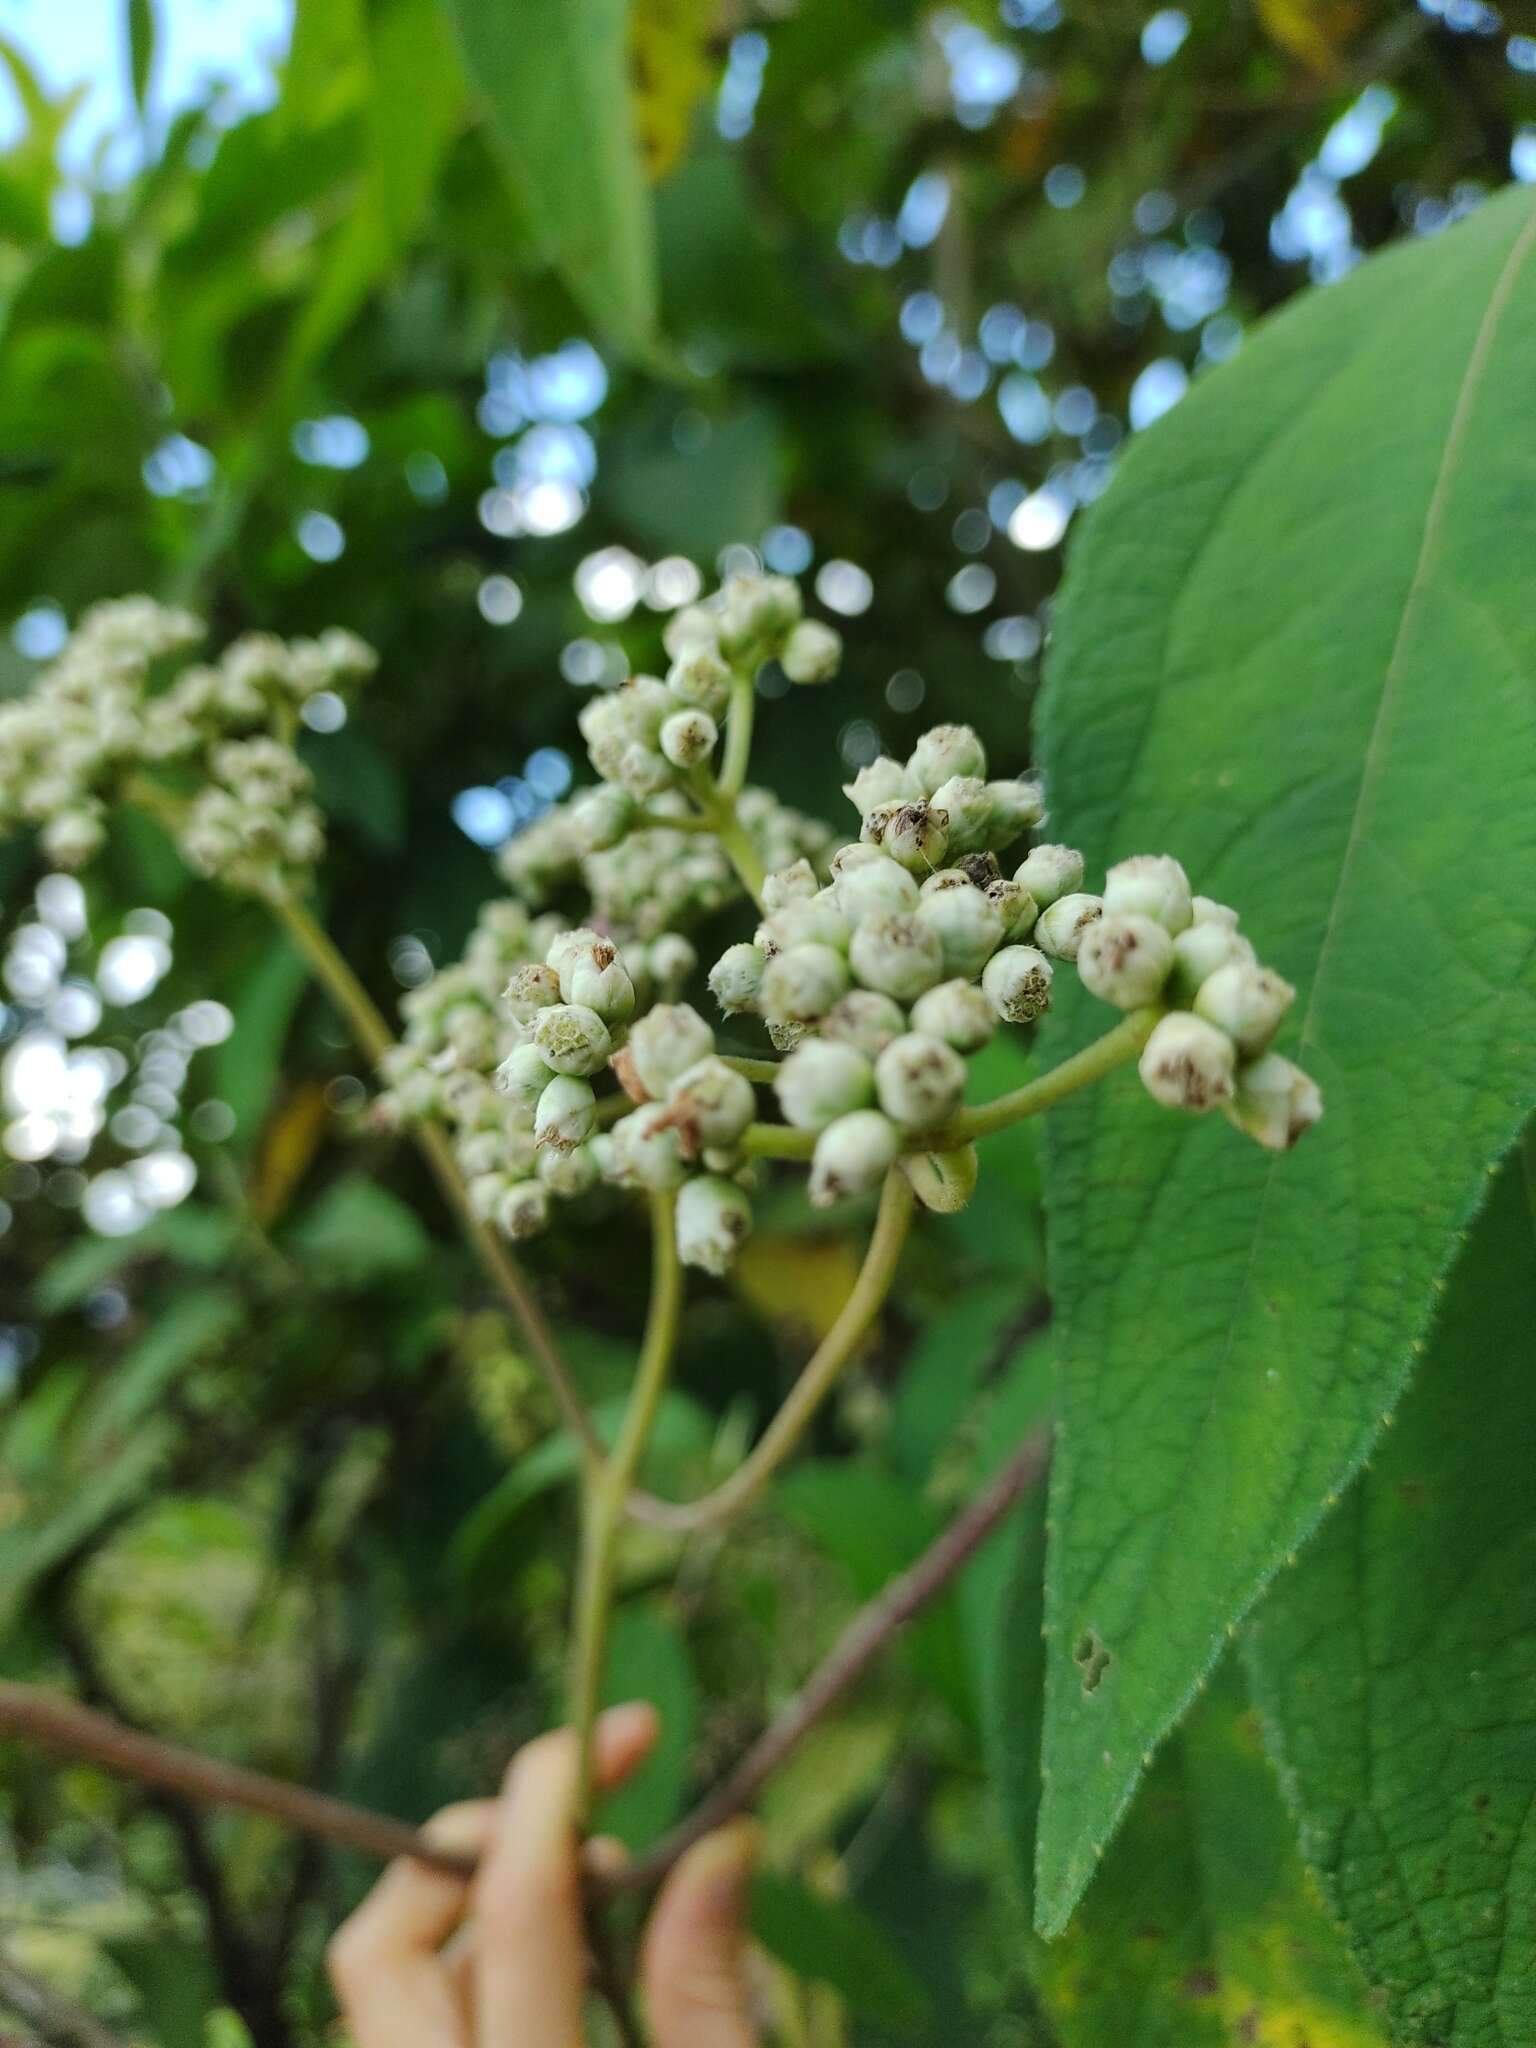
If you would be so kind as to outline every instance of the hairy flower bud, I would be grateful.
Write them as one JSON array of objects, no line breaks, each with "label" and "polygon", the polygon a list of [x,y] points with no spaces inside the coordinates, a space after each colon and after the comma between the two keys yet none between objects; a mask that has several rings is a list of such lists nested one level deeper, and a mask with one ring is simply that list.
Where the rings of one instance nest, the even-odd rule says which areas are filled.
[{"label": "hairy flower bud", "polygon": [[559,1002],[561,998],[561,984],[558,972],[547,964],[525,963],[514,971],[503,993],[503,1000],[514,1022],[529,1025],[540,1010]]},{"label": "hairy flower bud", "polygon": [[554,1078],[554,1069],[545,1061],[536,1044],[526,1043],[514,1048],[496,1069],[493,1077],[495,1086],[523,1111],[531,1115],[549,1082]]},{"label": "hairy flower bud", "polygon": [[709,973],[708,985],[722,1011],[728,1015],[753,1011],[758,1006],[767,957],[765,949],[747,942],[739,942],[726,949]]},{"label": "hairy flower bud", "polygon": [[585,926],[558,930],[550,940],[545,956],[545,964],[561,983],[574,961],[582,955],[610,944],[601,933]]},{"label": "hairy flower bud", "polygon": [[539,1011],[533,1023],[533,1042],[548,1065],[558,1074],[588,1076],[600,1070],[606,1063],[613,1046],[607,1026],[597,1012],[584,1005],[562,1003]]},{"label": "hairy flower bud", "polygon": [[824,1207],[874,1188],[893,1164],[899,1151],[899,1137],[895,1126],[877,1110],[863,1108],[840,1118],[821,1131],[814,1152],[808,1194],[814,1206]]},{"label": "hairy flower bud", "polygon": [[758,939],[771,953],[809,944],[825,945],[846,953],[850,935],[849,922],[840,909],[833,891],[827,888],[810,897],[792,900],[770,914],[759,929]]},{"label": "hairy flower bud", "polygon": [[959,1105],[965,1087],[966,1065],[958,1052],[945,1041],[916,1030],[895,1038],[882,1052],[875,1063],[875,1083],[880,1107],[892,1121],[905,1130],[929,1130],[946,1121]]},{"label": "hairy flower bud", "polygon": [[1253,1059],[1267,1049],[1296,993],[1293,987],[1274,971],[1250,962],[1232,961],[1218,968],[1201,984],[1194,1001],[1194,1012],[1227,1033],[1244,1059]]},{"label": "hairy flower bud", "polygon": [[803,857],[792,864],[767,875],[763,883],[762,903],[765,913],[771,914],[785,908],[789,903],[812,899],[820,892],[820,885],[809,860]]},{"label": "hairy flower bud", "polygon": [[838,673],[842,657],[842,639],[835,629],[820,621],[803,619],[791,629],[779,657],[781,666],[791,682],[798,684],[817,684],[829,681]]},{"label": "hairy flower bud", "polygon": [[908,1027],[905,1013],[891,997],[871,989],[856,988],[841,998],[820,1022],[819,1033],[822,1041],[848,1044],[872,1061],[889,1041]]},{"label": "hairy flower bud", "polygon": [[813,941],[791,945],[770,958],[763,974],[759,1002],[765,1016],[782,1021],[809,1023],[824,1015],[849,987],[849,970],[841,952],[829,944]]},{"label": "hairy flower bud", "polygon": [[991,812],[991,834],[988,843],[999,848],[1008,846],[1023,833],[1034,829],[1044,821],[1046,814],[1042,787],[1037,781],[1022,778],[989,781],[985,786]]},{"label": "hairy flower bud", "polygon": [[987,848],[993,836],[993,812],[987,784],[975,776],[952,776],[942,783],[931,798],[933,809],[944,811],[947,821],[947,855],[952,859]]},{"label": "hairy flower bud", "polygon": [[1128,1011],[1157,1001],[1174,966],[1173,941],[1165,927],[1144,916],[1129,913],[1107,914],[1090,924],[1081,937],[1076,964],[1083,983],[1094,996]]},{"label": "hairy flower bud", "polygon": [[965,1053],[977,1052],[991,1039],[999,1018],[984,990],[968,979],[952,979],[924,992],[913,1005],[911,1019],[914,1029],[948,1044]]},{"label": "hairy flower bud", "polygon": [[582,1143],[593,1134],[596,1124],[596,1098],[589,1082],[576,1076],[557,1074],[540,1094],[535,1117],[534,1134],[538,1146],[567,1150]]},{"label": "hairy flower bud", "polygon": [[1192,899],[1187,875],[1178,860],[1166,855],[1137,855],[1116,864],[1109,869],[1102,897],[1106,914],[1126,913],[1150,918],[1164,926],[1172,936],[1189,927],[1193,917]]},{"label": "hairy flower bud", "polygon": [[985,752],[979,737],[970,726],[958,724],[944,724],[932,728],[919,738],[907,763],[909,773],[924,794],[932,795],[942,783],[955,776],[986,778],[987,766]]},{"label": "hairy flower bud", "polygon": [[611,942],[603,941],[593,948],[570,957],[560,976],[561,993],[566,1002],[588,1007],[610,1024],[625,1022],[634,1011],[636,998],[632,978]]},{"label": "hairy flower bud", "polygon": [[669,656],[676,660],[683,660],[691,653],[701,649],[715,650],[717,641],[718,611],[705,605],[695,604],[682,607],[671,616],[663,632],[663,644]]},{"label": "hairy flower bud", "polygon": [[948,815],[942,809],[922,799],[881,804],[865,816],[862,829],[863,840],[880,848],[907,869],[924,875],[941,865],[948,844]]},{"label": "hairy flower bud", "polygon": [[719,1277],[730,1269],[742,1244],[750,1234],[753,1220],[751,1204],[745,1192],[733,1182],[715,1175],[700,1175],[686,1182],[678,1194],[675,1217],[678,1253],[683,1264]]},{"label": "hairy flower bud", "polygon": [[639,798],[654,796],[668,787],[673,778],[673,765],[659,750],[637,740],[625,747],[618,760],[614,779]]},{"label": "hairy flower bud", "polygon": [[1062,896],[1040,913],[1034,928],[1034,937],[1040,949],[1053,957],[1075,960],[1084,931],[1103,914],[1102,900],[1095,895],[1075,893]]},{"label": "hairy flower bud", "polygon": [[881,912],[910,910],[916,907],[920,887],[911,873],[876,847],[862,844],[858,851],[869,855],[869,859],[846,864],[834,877],[832,888],[839,908],[850,925],[855,925],[864,917]]},{"label": "hairy flower bud", "polygon": [[922,794],[914,778],[903,764],[888,756],[881,755],[861,768],[850,783],[843,785],[844,793],[862,816],[886,803],[911,800]]},{"label": "hairy flower bud", "polygon": [[552,1195],[562,1199],[572,1199],[591,1191],[602,1178],[600,1159],[594,1143],[584,1143],[565,1150],[546,1148],[539,1156],[538,1177]]},{"label": "hairy flower bud", "polygon": [[1202,921],[1197,920],[1174,938],[1175,970],[1173,988],[1180,997],[1191,1000],[1203,982],[1220,968],[1232,962],[1254,962],[1255,956],[1251,944],[1231,925],[1214,921]]},{"label": "hairy flower bud", "polygon": [[800,588],[788,577],[746,575],[729,578],[723,589],[717,628],[720,649],[731,660],[740,663],[761,659],[774,652],[801,616]]},{"label": "hairy flower bud", "polygon": [[1288,1150],[1323,1114],[1322,1095],[1315,1081],[1292,1062],[1273,1052],[1238,1067],[1233,1100],[1225,1106],[1225,1113],[1235,1126],[1269,1150]]},{"label": "hairy flower bud", "polygon": [[680,933],[666,932],[658,935],[645,949],[644,964],[657,991],[669,999],[686,981],[698,966],[698,953],[691,941]]},{"label": "hairy flower bud", "polygon": [[1080,891],[1084,870],[1083,855],[1075,849],[1055,843],[1034,847],[1015,871],[1014,879],[1029,891],[1042,911],[1062,897]]},{"label": "hairy flower bud", "polygon": [[666,677],[667,686],[676,698],[686,704],[698,707],[714,717],[721,715],[728,703],[731,671],[711,645],[699,644],[688,648],[675,660]]},{"label": "hairy flower bud", "polygon": [[517,1182],[506,1189],[497,1204],[494,1221],[507,1236],[516,1241],[535,1237],[547,1229],[550,1214],[548,1190],[541,1180],[531,1179]]},{"label": "hairy flower bud", "polygon": [[667,1105],[652,1101],[619,1120],[611,1129],[609,1175],[622,1183],[660,1190],[680,1187],[687,1174],[681,1137]]},{"label": "hairy flower bud", "polygon": [[1163,1105],[1201,1113],[1232,1100],[1234,1089],[1235,1050],[1229,1037],[1210,1023],[1187,1012],[1174,1012],[1162,1018],[1152,1031],[1139,1061],[1139,1073],[1150,1094]]},{"label": "hairy flower bud", "polygon": [[607,850],[618,844],[629,831],[635,812],[634,802],[630,794],[616,783],[605,782],[583,793],[570,805],[569,820],[573,839],[583,853]]},{"label": "hairy flower bud", "polygon": [[800,1129],[819,1131],[843,1115],[870,1104],[874,1094],[874,1069],[869,1059],[851,1043],[823,1037],[807,1038],[783,1063],[774,1079],[775,1092],[786,1120]]},{"label": "hairy flower bud", "polygon": [[752,1084],[713,1053],[692,1064],[671,1084],[666,1102],[682,1138],[685,1156],[693,1158],[705,1147],[732,1146],[755,1117],[756,1100]]},{"label": "hairy flower bud", "polygon": [[939,935],[945,974],[970,978],[980,973],[1005,936],[1001,912],[989,895],[970,882],[959,870],[945,869],[924,883],[916,916]]},{"label": "hairy flower bud", "polygon": [[862,985],[903,1001],[910,1001],[944,977],[943,947],[938,933],[915,914],[883,911],[866,917],[856,927],[850,944],[849,959],[855,977]]},{"label": "hairy flower bud", "polygon": [[1194,924],[1213,924],[1235,931],[1239,922],[1239,914],[1235,909],[1207,896],[1195,895],[1192,899],[1192,912]]},{"label": "hairy flower bud", "polygon": [[713,752],[719,737],[719,730],[713,717],[705,710],[694,707],[677,711],[666,719],[660,730],[659,742],[662,753],[676,768],[687,769],[707,760]]},{"label": "hairy flower bud", "polygon": [[989,960],[982,974],[982,990],[999,1017],[1008,1022],[1028,1024],[1050,1007],[1053,970],[1050,960],[1034,946],[1013,945],[1003,948]]},{"label": "hairy flower bud", "polygon": [[659,1004],[632,1026],[626,1049],[643,1088],[654,1098],[664,1097],[677,1078],[714,1050],[714,1032],[704,1019],[688,1004]]},{"label": "hairy flower bud", "polygon": [[1002,920],[1004,940],[1016,940],[1028,937],[1037,922],[1038,910],[1036,900],[1026,887],[1015,879],[999,878],[986,885],[986,893],[997,909]]}]

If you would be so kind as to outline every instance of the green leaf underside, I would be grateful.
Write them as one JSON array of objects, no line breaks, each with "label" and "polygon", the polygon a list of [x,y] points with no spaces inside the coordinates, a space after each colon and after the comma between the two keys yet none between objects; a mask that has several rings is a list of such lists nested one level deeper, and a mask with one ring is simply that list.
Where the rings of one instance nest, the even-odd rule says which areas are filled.
[{"label": "green leaf underside", "polygon": [[1368,1467],[1292,1572],[1282,1573],[1258,1610],[1247,1649],[1254,1690],[1302,1827],[1302,1845],[1371,1979],[1387,1988],[1398,2041],[1447,2048],[1519,2048],[1536,2038],[1536,1461],[1536,1373],[1536,1235],[1525,1177],[1517,1163],[1503,1173],[1456,1267],[1422,1370]]},{"label": "green leaf underside", "polygon": [[[1037,1871],[1041,1931],[1062,1929],[1155,1746],[1257,1593],[1355,1470],[1402,1386],[1437,1276],[1494,1160],[1512,1140],[1536,1074],[1536,719],[1528,519],[1536,478],[1536,208],[1516,192],[1443,238],[1390,253],[1275,319],[1132,453],[1069,566],[1046,697],[1042,753],[1094,868],[1134,850],[1175,852],[1201,889],[1238,906],[1260,949],[1301,991],[1280,1043],[1322,1081],[1328,1115],[1294,1155],[1272,1160],[1224,1126],[1160,1112],[1125,1075],[1053,1117],[1046,1162],[1061,1335],[1061,1437],[1053,1474],[1043,1795]],[[1066,1027],[1083,1036],[1086,1004],[1066,1001]],[[1083,1656],[1102,1667],[1085,1691]]]}]

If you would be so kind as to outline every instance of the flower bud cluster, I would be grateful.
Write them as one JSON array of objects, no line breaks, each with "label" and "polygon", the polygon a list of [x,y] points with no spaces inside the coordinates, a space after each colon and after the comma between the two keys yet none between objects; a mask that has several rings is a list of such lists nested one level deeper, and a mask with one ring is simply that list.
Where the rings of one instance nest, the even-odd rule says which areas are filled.
[{"label": "flower bud cluster", "polygon": [[269,888],[310,866],[323,850],[323,824],[309,797],[311,782],[291,746],[296,717],[305,702],[321,691],[342,692],[372,672],[374,655],[355,635],[339,630],[291,643],[260,633],[234,642],[217,661],[166,673],[203,632],[198,619],[145,598],[130,598],[93,607],[27,696],[0,708],[0,832],[35,824],[49,859],[79,866],[101,849],[107,808],[136,774],[147,778],[166,763],[201,777],[178,830],[183,853],[199,870],[239,888]]}]

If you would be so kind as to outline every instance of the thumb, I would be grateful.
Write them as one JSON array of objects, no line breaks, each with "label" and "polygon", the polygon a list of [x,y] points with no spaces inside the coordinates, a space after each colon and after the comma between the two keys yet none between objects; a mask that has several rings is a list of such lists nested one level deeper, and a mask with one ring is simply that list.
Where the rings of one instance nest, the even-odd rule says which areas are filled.
[{"label": "thumb", "polygon": [[753,1820],[741,1819],[699,1841],[682,1859],[663,1888],[646,1935],[641,1973],[658,2048],[754,2048],[756,2038],[744,1965],[744,1915],[748,1882],[758,1853],[759,1831]]}]

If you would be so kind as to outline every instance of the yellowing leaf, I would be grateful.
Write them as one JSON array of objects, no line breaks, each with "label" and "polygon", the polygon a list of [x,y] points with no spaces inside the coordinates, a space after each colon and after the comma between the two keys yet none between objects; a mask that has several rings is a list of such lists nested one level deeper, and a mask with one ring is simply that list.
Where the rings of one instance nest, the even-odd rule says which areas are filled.
[{"label": "yellowing leaf", "polygon": [[849,1244],[841,1238],[809,1238],[764,1233],[752,1237],[736,1262],[735,1277],[739,1291],[758,1314],[772,1324],[809,1335],[817,1341],[824,1337],[847,1299],[858,1273],[858,1262]]},{"label": "yellowing leaf", "polygon": [[331,1119],[322,1084],[308,1080],[297,1089],[267,1127],[255,1173],[252,1199],[257,1218],[265,1226],[283,1215],[294,1192],[313,1160]]},{"label": "yellowing leaf", "polygon": [[654,183],[664,179],[683,157],[698,104],[711,87],[715,71],[710,48],[718,11],[717,0],[648,0],[631,14],[630,36],[633,106],[636,137],[647,177]]},{"label": "yellowing leaf", "polygon": [[1347,45],[1363,23],[1364,10],[1356,0],[1257,0],[1257,12],[1264,29],[1275,43],[1322,77],[1334,72]]}]

